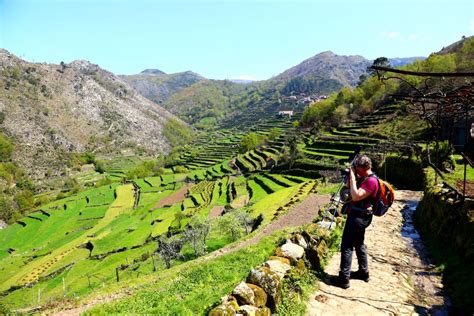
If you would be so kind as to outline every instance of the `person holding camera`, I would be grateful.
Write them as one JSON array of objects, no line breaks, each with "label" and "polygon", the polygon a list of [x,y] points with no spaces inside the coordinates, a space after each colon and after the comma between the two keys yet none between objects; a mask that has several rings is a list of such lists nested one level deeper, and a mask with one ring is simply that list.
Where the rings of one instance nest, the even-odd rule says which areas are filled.
[{"label": "person holding camera", "polygon": [[[376,201],[378,189],[378,182],[371,169],[372,165],[371,159],[365,155],[358,155],[354,159],[350,169],[347,184],[350,192],[351,200],[343,206],[347,214],[347,218],[343,232],[341,246],[341,258],[339,275],[331,277],[330,281],[332,285],[346,289],[350,287],[350,279],[358,279],[369,282],[369,274],[367,256],[367,250],[364,243],[365,231],[372,221],[371,206]],[[359,269],[355,272],[351,272],[352,254],[355,248]]]}]

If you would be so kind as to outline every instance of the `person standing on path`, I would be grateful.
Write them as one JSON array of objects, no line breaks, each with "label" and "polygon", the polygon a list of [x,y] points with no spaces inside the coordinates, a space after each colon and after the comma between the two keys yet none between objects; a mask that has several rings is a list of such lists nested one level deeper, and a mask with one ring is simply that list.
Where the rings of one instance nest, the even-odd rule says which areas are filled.
[{"label": "person standing on path", "polygon": [[[330,284],[346,289],[350,287],[350,278],[363,280],[369,282],[369,274],[367,256],[367,250],[364,241],[365,231],[372,221],[371,207],[376,200],[378,189],[378,182],[374,174],[371,169],[372,165],[371,159],[365,155],[359,155],[354,160],[349,173],[349,186],[351,198],[351,202],[344,206],[348,215],[343,232],[341,246],[341,259],[339,276],[330,277]],[[354,247],[356,252],[359,268],[356,272],[351,272],[352,255]]]}]

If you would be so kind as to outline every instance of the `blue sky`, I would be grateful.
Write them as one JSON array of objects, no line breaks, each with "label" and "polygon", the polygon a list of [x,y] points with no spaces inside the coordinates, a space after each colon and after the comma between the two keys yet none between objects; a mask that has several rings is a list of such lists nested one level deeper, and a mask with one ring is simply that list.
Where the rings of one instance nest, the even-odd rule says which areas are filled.
[{"label": "blue sky", "polygon": [[376,0],[351,1],[347,0],[193,0],[29,0],[0,0],[0,47],[28,61],[54,63],[85,59],[117,74],[135,74],[147,68],[155,68],[170,73],[190,70],[212,79],[247,78],[262,80],[272,77],[310,57],[327,50],[343,55],[361,55],[372,60],[378,56],[395,57],[426,56],[459,39],[474,34],[474,0],[402,0],[398,1]]}]

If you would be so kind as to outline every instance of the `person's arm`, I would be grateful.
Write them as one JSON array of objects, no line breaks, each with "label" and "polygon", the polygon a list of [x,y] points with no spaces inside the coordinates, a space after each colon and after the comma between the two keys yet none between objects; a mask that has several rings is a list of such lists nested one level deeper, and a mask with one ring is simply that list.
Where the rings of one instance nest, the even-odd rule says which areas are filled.
[{"label": "person's arm", "polygon": [[355,171],[353,167],[351,167],[350,172],[349,180],[351,197],[352,197],[352,201],[356,202],[362,200],[366,198],[370,195],[370,192],[367,192],[365,189],[361,188],[357,188],[356,178],[355,173]]}]

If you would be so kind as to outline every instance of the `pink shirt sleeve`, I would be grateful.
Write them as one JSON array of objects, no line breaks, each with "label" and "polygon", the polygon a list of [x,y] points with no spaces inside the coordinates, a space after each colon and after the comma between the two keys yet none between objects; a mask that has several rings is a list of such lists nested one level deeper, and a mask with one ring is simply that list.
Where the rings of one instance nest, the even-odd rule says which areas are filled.
[{"label": "pink shirt sleeve", "polygon": [[369,196],[370,201],[375,201],[375,200],[377,196],[378,186],[378,182],[376,178],[377,177],[372,176],[370,177],[369,177],[361,184],[360,188],[364,189],[366,192],[370,192],[371,193]]}]

